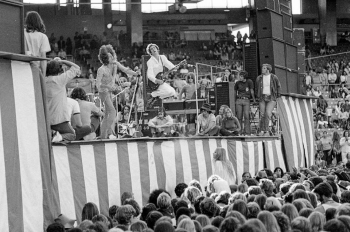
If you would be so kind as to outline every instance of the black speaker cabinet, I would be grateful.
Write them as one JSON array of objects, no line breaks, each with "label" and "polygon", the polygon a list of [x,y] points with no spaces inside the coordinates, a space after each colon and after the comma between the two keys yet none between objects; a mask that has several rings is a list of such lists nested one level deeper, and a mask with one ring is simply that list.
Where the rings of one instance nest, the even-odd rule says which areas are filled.
[{"label": "black speaker cabinet", "polygon": [[257,19],[258,37],[259,39],[264,38],[274,38],[278,39],[283,40],[283,22],[282,15],[273,11],[266,9],[265,10],[261,10],[257,11]]},{"label": "black speaker cabinet", "polygon": [[258,75],[260,69],[258,63],[258,55],[257,42],[251,42],[243,45],[243,50],[244,70],[247,70],[248,72],[248,76],[247,78],[252,80],[255,83],[256,78]]},{"label": "black speaker cabinet", "polygon": [[287,72],[286,68],[282,67],[274,67],[274,73],[279,79],[281,86],[281,93],[288,93],[287,78]]},{"label": "black speaker cabinet", "polygon": [[84,4],[80,4],[80,7],[79,5],[81,15],[92,15],[92,13],[91,4],[88,3],[91,3],[91,0],[80,0],[80,3],[86,3]]},{"label": "black speaker cabinet", "polygon": [[298,72],[294,71],[291,71],[287,69],[286,74],[287,74],[286,78],[287,82],[287,89],[288,93],[298,93],[298,82],[299,77],[298,76]]},{"label": "black speaker cabinet", "polygon": [[298,67],[297,62],[297,47],[293,45],[286,43],[285,46],[286,63],[286,67],[289,69],[297,71]]},{"label": "black speaker cabinet", "polygon": [[255,1],[255,8],[258,10],[269,9],[274,11],[278,13],[280,12],[280,5],[279,0],[259,0]]},{"label": "black speaker cabinet", "polygon": [[275,65],[279,66],[284,67],[286,66],[285,53],[285,45],[283,41],[276,40],[271,38],[267,38],[263,39],[258,39],[259,45],[259,56],[260,66],[265,63],[270,64],[274,67]]},{"label": "black speaker cabinet", "polygon": [[23,3],[18,1],[0,0],[0,32],[1,30],[0,37],[0,51],[15,53],[20,54],[24,54],[24,24]]},{"label": "black speaker cabinet", "polygon": [[284,40],[286,43],[293,44],[293,33],[292,29],[284,28],[283,30],[283,34]]},{"label": "black speaker cabinet", "polygon": [[232,109],[234,106],[233,98],[234,82],[220,82],[222,83],[217,83],[215,84],[216,100],[215,104],[216,108],[216,114],[218,114],[218,112],[221,106],[223,105],[227,105]]},{"label": "black speaker cabinet", "polygon": [[305,43],[304,28],[294,28],[293,31],[293,43],[296,47],[297,45],[298,51],[305,51]]},{"label": "black speaker cabinet", "polygon": [[290,14],[288,14],[282,11],[281,13],[282,15],[283,27],[292,30],[292,15]]},{"label": "black speaker cabinet", "polygon": [[297,56],[298,66],[298,70],[299,74],[304,73],[306,72],[306,68],[305,53],[304,51],[298,51]]}]

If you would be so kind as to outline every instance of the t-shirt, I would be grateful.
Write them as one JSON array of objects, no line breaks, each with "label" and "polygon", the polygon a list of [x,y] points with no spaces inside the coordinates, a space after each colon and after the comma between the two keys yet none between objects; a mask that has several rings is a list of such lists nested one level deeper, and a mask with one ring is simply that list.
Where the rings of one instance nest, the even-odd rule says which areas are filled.
[{"label": "t-shirt", "polygon": [[241,81],[239,81],[235,84],[234,89],[235,90],[237,91],[237,97],[245,97],[250,98],[251,94],[251,90],[253,89],[253,84],[252,80],[248,79],[245,82]]},{"label": "t-shirt", "polygon": [[271,95],[270,85],[271,75],[271,74],[267,75],[263,75],[263,94],[267,95]]},{"label": "t-shirt", "polygon": [[67,108],[68,108],[67,112],[66,112],[71,119],[70,121],[73,127],[75,128],[75,125],[74,120],[72,120],[73,115],[78,114],[80,114],[80,110],[79,103],[75,100],[71,98],[67,97]]},{"label": "t-shirt", "polygon": [[70,121],[70,117],[68,113],[66,89],[66,84],[72,79],[80,73],[80,69],[75,67],[71,67],[68,71],[57,76],[49,76],[45,78],[46,85],[46,89],[47,103],[50,122],[50,125],[54,125],[69,121]]},{"label": "t-shirt", "polygon": [[326,150],[330,150],[331,148],[332,141],[330,137],[327,136],[326,138],[322,137],[320,140],[322,143],[324,152]]},{"label": "t-shirt", "polygon": [[[50,51],[51,51],[51,49],[49,41],[47,36],[43,33],[37,31],[31,32],[27,32],[26,28],[24,32],[25,38],[25,50],[27,54],[28,50],[31,54],[31,55],[37,57],[41,57],[41,53],[45,52],[46,53]],[[34,64],[38,66],[40,65],[40,61],[33,61],[33,65]]]},{"label": "t-shirt", "polygon": [[209,114],[207,118],[204,118],[202,114],[199,115],[197,120],[200,127],[200,130],[201,132],[205,130],[209,127],[210,122],[213,122],[215,126],[216,124],[216,119],[214,115],[215,114]]}]

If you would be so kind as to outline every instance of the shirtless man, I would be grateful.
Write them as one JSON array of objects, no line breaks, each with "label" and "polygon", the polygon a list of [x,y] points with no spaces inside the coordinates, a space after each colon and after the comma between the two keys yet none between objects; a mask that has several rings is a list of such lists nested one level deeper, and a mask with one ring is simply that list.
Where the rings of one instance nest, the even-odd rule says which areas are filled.
[{"label": "shirtless man", "polygon": [[97,129],[100,123],[99,117],[105,116],[104,115],[104,114],[94,103],[86,101],[86,94],[84,89],[78,87],[73,90],[71,94],[71,98],[76,100],[79,104],[80,108],[80,112],[81,120],[83,126],[87,126],[87,125],[91,127],[91,131],[89,135],[85,136],[84,135],[84,140],[90,140],[94,139],[96,135],[95,132]]}]

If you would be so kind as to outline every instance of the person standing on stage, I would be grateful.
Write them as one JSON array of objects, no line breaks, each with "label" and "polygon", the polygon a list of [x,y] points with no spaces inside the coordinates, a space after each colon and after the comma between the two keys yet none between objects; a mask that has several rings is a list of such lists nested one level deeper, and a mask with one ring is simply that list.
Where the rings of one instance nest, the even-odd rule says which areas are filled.
[{"label": "person standing on stage", "polygon": [[[182,95],[184,95],[185,100],[189,100],[197,98],[196,97],[196,90],[195,79],[195,75],[193,72],[189,72],[191,73],[188,73],[186,79],[187,79],[187,83],[181,90],[179,94],[179,100],[182,100]],[[200,86],[196,87],[199,88],[199,87]]]},{"label": "person standing on stage", "polygon": [[242,126],[242,130],[241,133],[246,133],[244,134],[249,135],[251,134],[250,125],[250,101],[251,97],[253,99],[253,103],[255,103],[254,89],[254,85],[252,80],[246,78],[248,74],[246,71],[241,71],[238,76],[238,80],[234,87],[233,102],[235,102],[235,109],[233,109],[233,112],[235,112],[241,126],[243,125],[242,123],[243,119],[243,115],[244,117],[244,130]]},{"label": "person standing on stage", "polygon": [[111,127],[113,121],[116,116],[116,111],[113,105],[112,96],[113,92],[117,91],[118,86],[116,85],[117,77],[117,69],[119,69],[125,73],[130,75],[137,76],[137,73],[125,67],[118,62],[117,61],[117,57],[115,51],[111,45],[103,45],[100,49],[98,57],[102,65],[97,71],[96,86],[99,91],[99,95],[101,100],[105,106],[105,116],[103,119],[101,126],[101,133],[100,138],[105,140],[108,136],[108,134],[112,134]]},{"label": "person standing on stage", "polygon": [[260,135],[269,136],[269,122],[271,118],[272,112],[276,105],[276,101],[280,96],[280,90],[281,86],[278,78],[275,74],[271,73],[273,67],[269,64],[262,64],[262,75],[259,75],[256,80],[256,96],[259,102],[260,116],[261,116],[260,121]]},{"label": "person standing on stage", "polygon": [[[30,55],[36,57],[46,58],[46,53],[51,51],[50,43],[47,36],[45,35],[46,29],[43,21],[38,13],[34,11],[28,11],[25,20],[25,28],[24,32],[25,40],[25,51],[26,55]],[[40,68],[41,72],[45,78],[46,75],[47,63],[46,59],[42,61],[32,61],[31,63]]]},{"label": "person standing on stage", "polygon": [[169,70],[174,68],[175,66],[168,60],[166,56],[162,55],[159,54],[159,48],[156,44],[152,44],[152,43],[147,46],[146,51],[151,57],[147,62],[147,78],[154,83],[159,85],[158,89],[152,92],[151,94],[152,98],[149,99],[147,103],[150,109],[153,105],[159,98],[162,99],[174,96],[176,95],[176,90],[166,83],[163,82],[163,80],[156,79],[157,74],[164,71],[164,66],[169,69]]}]

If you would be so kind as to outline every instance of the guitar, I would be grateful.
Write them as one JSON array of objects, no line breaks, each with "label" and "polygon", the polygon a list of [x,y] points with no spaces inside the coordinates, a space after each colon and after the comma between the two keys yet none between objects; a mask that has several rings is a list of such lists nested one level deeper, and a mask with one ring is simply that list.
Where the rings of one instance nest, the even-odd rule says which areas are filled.
[{"label": "guitar", "polygon": [[[159,80],[163,80],[165,83],[165,81],[167,78],[168,74],[174,71],[174,70],[179,68],[179,66],[187,64],[187,62],[188,61],[184,60],[182,61],[176,65],[175,66],[175,67],[171,69],[164,73],[163,72],[159,72],[156,76],[155,78]],[[150,80],[148,80],[148,84],[149,88],[153,91],[157,90],[159,88],[160,84],[157,84]]]}]

